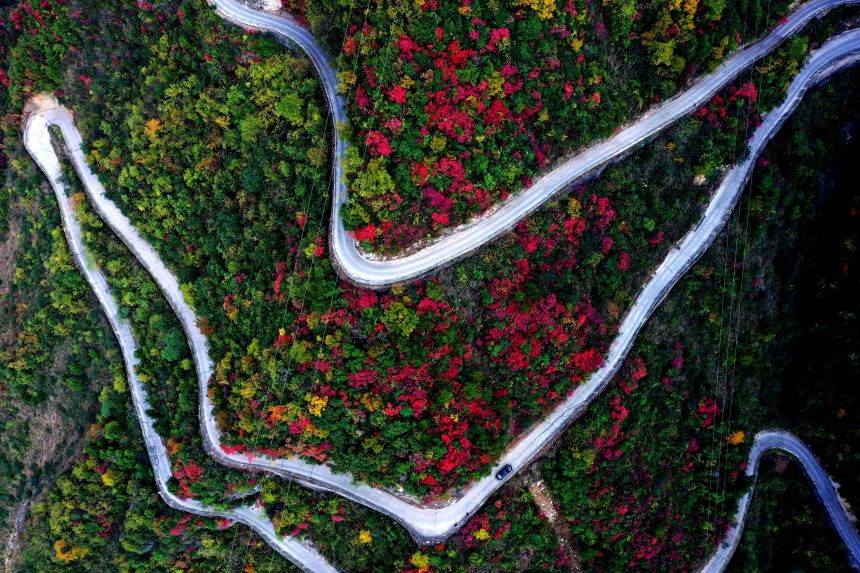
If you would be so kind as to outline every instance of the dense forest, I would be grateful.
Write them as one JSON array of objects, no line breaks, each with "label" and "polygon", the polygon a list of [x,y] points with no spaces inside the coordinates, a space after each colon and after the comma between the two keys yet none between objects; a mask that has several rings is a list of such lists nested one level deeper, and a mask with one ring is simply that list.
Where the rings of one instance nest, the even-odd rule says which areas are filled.
[{"label": "dense forest", "polygon": [[[381,294],[340,283],[326,257],[329,143],[325,105],[309,62],[266,37],[230,28],[202,3],[27,2],[3,13],[2,116],[4,182],[2,196],[0,397],[4,510],[35,497],[21,544],[21,568],[32,570],[212,570],[225,558],[236,570],[284,570],[285,562],[245,529],[168,510],[155,494],[115,347],[67,250],[51,195],[20,146],[19,114],[27,94],[52,90],[74,110],[93,165],[114,198],[180,277],[187,298],[201,318],[218,368],[210,387],[229,448],[325,460],[366,480],[436,499],[484,472],[501,449],[597,368],[616,327],[648,272],[695,220],[726,165],[738,158],[759,114],[773,105],[808,50],[839,28],[844,13],[815,24],[675,128],[585,186],[578,186],[477,255],[424,281]],[[811,300],[820,279],[840,293],[852,293],[851,272],[829,276],[812,255],[830,235],[809,242],[809,254],[789,264],[820,214],[819,177],[851,131],[857,80],[852,74],[811,96],[762,162],[737,220],[655,316],[614,388],[598,399],[547,460],[507,487],[446,544],[420,550],[392,521],[362,507],[286,483],[220,469],[200,451],[194,372],[180,327],[152,281],[77,195],[93,258],[105,270],[142,346],[140,375],[150,387],[158,428],[173,456],[176,493],[223,506],[259,499],[282,532],[311,538],[330,560],[348,570],[459,571],[553,569],[571,562],[525,488],[542,474],[570,527],[571,543],[589,568],[689,568],[710,553],[746,485],[740,468],[755,430],[773,424],[789,426],[808,439],[853,500],[855,458],[844,444],[857,430],[851,392],[827,394],[853,342],[850,309],[798,303],[798,288]],[[623,110],[599,116],[620,122],[641,109],[603,87],[604,99],[578,107],[555,101],[548,120],[522,124],[530,136],[553,146],[548,159],[611,130],[565,116],[596,103]],[[639,16],[622,42],[612,21],[598,34],[602,6],[569,6],[576,12],[584,42],[576,51],[596,60],[610,42],[632,75],[654,54],[641,36],[657,23]],[[658,68],[641,93],[666,95],[716,60],[707,42],[739,26],[734,6],[708,32],[674,44],[684,64]],[[428,185],[465,190],[481,168],[462,159],[456,135],[439,148],[439,168]],[[535,54],[523,33],[500,38],[504,51],[487,50],[487,72],[507,58],[526,70]],[[353,64],[384,55],[373,47],[375,28],[387,13],[374,7],[362,32],[354,30]],[[785,343],[808,349],[810,342],[788,334],[841,324],[844,346],[826,343],[803,359]],[[418,28],[447,7],[409,10],[417,65],[434,63]],[[398,157],[400,140],[386,136],[393,153],[373,155],[361,170],[381,182]],[[549,25],[537,9],[525,4],[507,16],[514,31]],[[780,10],[769,4],[750,9],[749,36],[761,35]],[[784,405],[759,401],[764,378],[784,385]],[[480,7],[464,2],[465,14],[444,19],[443,38],[469,34],[456,23]],[[387,102],[375,95],[363,122],[389,121]],[[838,269],[850,269],[854,241],[840,235]],[[325,37],[326,14],[311,2],[304,17]],[[514,121],[485,136],[488,150],[510,139]],[[830,349],[829,371],[808,378],[824,349]],[[741,354],[716,356],[714,349],[740,339]],[[550,72],[530,79],[529,91],[548,88]],[[789,473],[769,489],[792,487],[803,477]],[[392,186],[407,189],[409,174],[394,170]],[[766,569],[768,548],[746,558]],[[558,132],[561,124],[577,126],[581,139]],[[777,505],[758,509],[765,528]],[[42,439],[39,425],[55,427],[51,440]],[[428,75],[426,92],[446,76]],[[356,149],[366,137],[356,121]],[[408,243],[416,235],[386,233]]]},{"label": "dense forest", "polygon": [[[782,347],[781,372],[767,381],[773,399],[771,423],[789,427],[805,439],[841,486],[840,493],[855,509],[860,501],[860,482],[857,470],[860,454],[857,448],[860,411],[860,400],[854,382],[858,377],[858,278],[860,227],[860,195],[857,191],[858,166],[855,159],[860,151],[860,142],[855,135],[859,121],[856,72],[851,73],[855,81],[832,85],[833,97],[838,103],[840,93],[853,94],[839,103],[845,110],[834,118],[833,107],[805,107],[798,119],[821,127],[787,137],[773,149],[779,165],[798,165],[793,169],[785,169],[780,180],[800,178],[810,191],[794,216],[799,220],[798,250],[784,250],[774,260],[774,272],[785,284],[777,305],[783,325],[779,335],[787,338]],[[762,494],[756,499],[754,525],[748,528],[738,570],[754,568],[780,570],[799,564],[812,571],[841,571],[849,568],[841,542],[830,530],[826,518],[805,478],[789,462],[777,458],[769,469]],[[796,508],[797,491],[804,491],[805,503]]]},{"label": "dense forest", "polygon": [[[588,570],[611,571],[629,567],[687,571],[709,555],[709,542],[727,526],[720,508],[736,506],[731,493],[750,487],[743,474],[747,448],[758,429],[785,427],[807,440],[850,504],[860,503],[857,468],[858,395],[853,385],[857,349],[856,246],[858,227],[854,130],[860,117],[860,74],[854,71],[809,95],[758,162],[754,178],[728,226],[697,265],[685,276],[645,327],[613,389],[607,390],[567,432],[553,455],[538,464],[569,521],[571,535]],[[798,463],[778,456],[775,464],[765,461],[742,545],[734,564],[737,571],[843,571],[848,559]],[[716,469],[716,474],[696,470],[702,466]]]},{"label": "dense forest", "polygon": [[17,36],[4,8],[0,9],[0,115],[3,127],[0,131],[0,290],[0,444],[0,558],[5,558],[9,530],[21,530],[31,501],[80,455],[88,423],[97,411],[97,392],[111,381],[113,367],[122,360],[96,308],[85,281],[74,266],[59,226],[59,215],[51,197],[42,191],[43,175],[33,168],[8,126],[15,121],[10,106],[7,64]]},{"label": "dense forest", "polygon": [[[409,570],[411,565],[433,562],[437,571],[455,571],[465,563],[498,562],[513,567],[525,560],[535,566],[549,567],[557,560],[556,540],[540,517],[527,492],[507,490],[490,501],[495,510],[480,512],[475,521],[486,526],[463,529],[457,537],[431,551],[419,549],[399,526],[380,514],[332,495],[323,495],[268,477],[246,475],[220,468],[202,450],[196,424],[196,393],[187,348],[182,342],[180,328],[154,283],[137,263],[130,261],[130,253],[89,208],[82,192],[73,192],[91,260],[108,273],[108,280],[140,345],[138,375],[147,385],[152,402],[158,404],[157,428],[166,440],[175,478],[169,486],[182,497],[200,500],[223,509],[256,502],[264,506],[281,534],[310,538],[333,563],[364,571],[388,571],[393,566]],[[51,497],[34,507],[28,547],[24,552],[25,570],[41,571],[47,561],[78,562],[86,570],[101,571],[121,563],[136,571],[167,570],[174,566],[213,568],[212,559],[227,557],[235,570],[282,571],[283,561],[254,536],[232,530],[230,520],[199,519],[169,511],[154,511],[133,497],[129,508],[120,503],[131,481],[148,476],[148,462],[138,441],[128,439],[137,423],[127,402],[127,389],[116,381],[113,388],[103,390],[100,396],[101,413],[88,432],[90,443],[83,460],[61,479]],[[179,336],[175,354],[167,342]],[[129,496],[142,496],[136,483]],[[95,531],[100,539],[90,539]]]},{"label": "dense forest", "polygon": [[[384,293],[363,291],[337,280],[327,256],[326,112],[308,62],[285,52],[265,36],[231,32],[207,9],[189,4],[178,11],[157,6],[114,8],[122,17],[95,6],[75,13],[76,27],[70,27],[56,8],[52,19],[36,11],[46,24],[21,37],[9,76],[30,87],[9,92],[18,101],[28,91],[52,87],[52,74],[74,105],[90,158],[119,205],[177,272],[209,341],[216,368],[209,392],[217,406],[226,448],[281,456],[297,454],[317,462],[330,461],[362,479],[434,498],[484,472],[503,448],[600,365],[616,327],[646,274],[698,216],[697,206],[704,204],[722,166],[740,153],[759,112],[754,78],[745,78],[673,130],[675,142],[656,145],[608,171],[599,181],[576,188],[475,257],[435,277]],[[834,19],[813,25],[760,67],[755,80],[778,94],[815,38],[828,37]],[[65,57],[74,73],[43,74],[46,77],[24,80],[37,73],[27,63],[59,48],[52,33],[67,38]],[[109,69],[98,64],[130,42],[127,37],[134,21],[143,29],[127,58]],[[97,44],[79,41],[109,20],[127,26],[114,26]],[[178,335],[164,340],[177,353]],[[41,21],[35,16],[22,15],[24,25]],[[700,181],[691,202],[690,181]]]},{"label": "dense forest", "polygon": [[787,13],[789,1],[731,2],[704,0],[634,2],[630,0],[522,0],[503,2],[494,0],[371,2],[362,14],[361,3],[309,0],[290,3],[333,54],[342,54],[338,62],[340,89],[346,96],[353,137],[358,143],[347,165],[350,200],[344,212],[344,221],[366,248],[388,253],[397,252],[469,220],[532,182],[534,176],[549,169],[558,158],[608,135],[663,99],[680,91],[691,79],[712,69],[736,47],[765,33]]}]

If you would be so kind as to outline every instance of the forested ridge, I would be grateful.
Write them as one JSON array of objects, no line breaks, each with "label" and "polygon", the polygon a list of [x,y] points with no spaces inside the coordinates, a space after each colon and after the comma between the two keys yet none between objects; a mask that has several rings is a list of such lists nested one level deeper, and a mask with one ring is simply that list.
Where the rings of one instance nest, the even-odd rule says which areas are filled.
[{"label": "forested ridge", "polygon": [[[859,117],[856,70],[809,94],[758,161],[754,177],[731,220],[703,258],[683,278],[643,330],[616,382],[564,435],[556,453],[537,464],[567,516],[588,570],[611,571],[632,566],[676,571],[709,556],[708,542],[727,526],[722,508],[737,508],[732,492],[744,491],[751,485],[744,475],[747,448],[756,432],[765,428],[788,428],[809,442],[829,474],[843,486],[840,492],[852,506],[857,503],[856,392],[851,385],[857,314],[847,310],[857,302],[847,294],[854,277],[857,196],[850,184],[856,145],[852,134]],[[736,571],[847,571],[847,556],[798,463],[789,457],[780,460],[776,474],[766,461],[740,550],[732,565]],[[831,248],[822,249],[821,240],[828,240]]]},{"label": "forested ridge", "polygon": [[[3,74],[11,88],[2,92],[5,176],[2,206],[7,238],[19,223],[16,271],[2,284],[5,341],[0,371],[8,444],[3,471],[18,480],[28,452],[26,418],[56,397],[72,420],[79,399],[82,414],[69,431],[87,444],[72,467],[31,511],[21,564],[26,569],[134,570],[211,569],[226,556],[259,571],[282,570],[284,562],[254,536],[221,523],[166,510],[155,494],[114,346],[67,252],[51,197],[21,147],[17,116],[28,93],[53,90],[74,110],[93,165],[113,197],[179,276],[208,336],[217,371],[210,387],[228,448],[330,461],[370,482],[437,499],[484,472],[500,450],[594,370],[645,276],[695,220],[726,165],[743,153],[742,144],[761,112],[774,105],[805,53],[843,24],[845,12],[817,23],[718,95],[697,113],[595,180],[562,196],[483,252],[425,281],[378,294],[338,282],[328,260],[327,229],[329,145],[324,101],[310,64],[266,37],[231,29],[199,2],[136,4],[26,2],[3,16]],[[737,471],[755,428],[779,417],[753,400],[731,421],[710,378],[716,306],[714,269],[704,260],[682,288],[688,305],[647,334],[614,388],[574,425],[555,454],[538,468],[570,521],[575,545],[591,568],[640,567],[687,568],[708,555],[746,485]],[[172,451],[176,493],[226,505],[245,494],[261,500],[281,531],[314,539],[326,556],[346,570],[411,571],[522,570],[561,567],[566,557],[522,486],[534,476],[513,482],[445,545],[419,550],[397,525],[362,507],[281,482],[220,469],[201,452],[193,371],[182,331],[156,287],[77,195],[94,257],[106,271],[143,347],[141,373],[150,387],[159,431]],[[836,139],[792,142],[809,153],[783,158],[801,172],[778,180],[795,182],[790,192],[758,175],[750,237],[772,237],[807,214],[812,182]],[[773,375],[757,338],[741,361],[749,395],[756,396],[752,380]],[[825,89],[829,97],[801,109],[829,110],[839,127],[835,102],[854,88],[850,80]],[[738,442],[717,456],[704,446],[713,435]],[[705,485],[716,469],[729,487],[719,498]],[[709,503],[720,516],[711,526],[699,521],[696,508]],[[677,516],[651,508],[650,497],[675,508]],[[765,280],[748,295],[773,296]],[[26,499],[23,486],[14,486],[7,499]],[[806,115],[796,133],[822,121]],[[520,17],[543,21],[525,5]],[[650,543],[659,532],[673,543]],[[764,239],[760,254],[777,248]],[[689,323],[697,315],[711,329]]]},{"label": "forested ridge", "polygon": [[786,13],[789,2],[660,1],[641,3],[625,0],[594,2],[572,0],[372,2],[362,13],[362,2],[320,2],[312,0],[288,4],[334,54],[343,54],[338,63],[341,92],[345,92],[353,135],[358,144],[346,165],[351,200],[344,210],[344,223],[367,248],[391,254],[467,221],[530,184],[535,176],[549,169],[557,159],[607,136],[665,98],[681,91],[690,79],[714,68],[732,50],[761,36]]}]

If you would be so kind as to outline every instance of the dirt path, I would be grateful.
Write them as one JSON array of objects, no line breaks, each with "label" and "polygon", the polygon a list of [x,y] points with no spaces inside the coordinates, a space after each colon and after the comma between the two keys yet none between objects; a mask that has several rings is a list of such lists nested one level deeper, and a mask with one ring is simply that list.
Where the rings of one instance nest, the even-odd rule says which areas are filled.
[{"label": "dirt path", "polygon": [[14,563],[15,565],[17,554],[18,540],[29,508],[30,502],[28,500],[19,506],[11,520],[11,529],[8,536],[3,556],[3,568],[4,573],[12,573]]},{"label": "dirt path", "polygon": [[[15,270],[15,260],[20,239],[20,229],[21,221],[20,217],[15,215],[13,205],[13,213],[9,213],[8,228],[5,238],[0,244],[0,301],[4,302],[0,306],[0,324],[5,324],[5,314],[14,310],[13,305],[5,303],[11,292],[11,285]],[[15,335],[13,327],[6,331],[0,330],[0,345],[7,345],[12,343]]]},{"label": "dirt path", "polygon": [[549,521],[557,537],[569,569],[575,573],[582,573],[583,569],[581,561],[571,541],[571,534],[567,523],[554,501],[543,480],[539,480],[531,483],[528,488],[534,499],[536,504]]}]

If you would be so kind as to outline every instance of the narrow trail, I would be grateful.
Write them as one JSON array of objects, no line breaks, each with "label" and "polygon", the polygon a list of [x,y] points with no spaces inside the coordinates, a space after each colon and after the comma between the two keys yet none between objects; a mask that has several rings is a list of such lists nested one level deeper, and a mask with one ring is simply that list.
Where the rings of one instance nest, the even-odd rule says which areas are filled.
[{"label": "narrow trail", "polygon": [[32,500],[28,499],[20,504],[10,519],[11,523],[11,527],[8,535],[6,541],[3,554],[3,573],[13,573],[13,567],[17,551],[19,537],[24,525],[31,501]]},{"label": "narrow trail", "polygon": [[550,524],[557,538],[560,550],[565,558],[566,569],[574,573],[583,573],[583,566],[575,547],[571,542],[572,537],[569,526],[564,516],[562,515],[544,481],[542,479],[529,484],[528,489],[535,503]]},{"label": "narrow trail", "polygon": [[[162,441],[153,430],[153,420],[146,415],[146,393],[135,374],[134,341],[129,325],[118,318],[118,308],[100,271],[86,268],[79,226],[67,198],[58,159],[52,147],[48,127],[53,125],[61,129],[70,159],[95,210],[149,272],[176,313],[188,339],[197,371],[201,427],[206,451],[225,466],[262,470],[297,481],[313,489],[330,491],[389,515],[405,526],[419,543],[437,543],[454,533],[503,484],[492,475],[473,483],[463,496],[442,508],[420,507],[388,491],[353,482],[351,474],[335,474],[330,466],[313,464],[295,459],[273,459],[265,456],[227,455],[222,451],[212,403],[207,396],[208,381],[213,370],[206,339],[197,326],[195,313],[184,300],[177,280],[152,248],[111,200],[85,160],[81,138],[67,109],[45,96],[33,98],[25,109],[24,145],[50,181],[61,208],[64,232],[77,262],[92,287],[121,345],[134,401],[161,495],[170,506],[202,515],[223,516],[248,524],[278,551],[308,571],[334,571],[321,556],[305,543],[276,537],[271,523],[257,508],[249,507],[229,513],[215,512],[191,500],[181,500],[168,492],[165,484],[171,472]],[[516,472],[528,465],[602,391],[623,362],[643,324],[676,283],[710,245],[729,217],[760,153],[797,106],[808,88],[860,60],[860,29],[833,37],[810,57],[789,88],[785,101],[765,118],[750,143],[749,156],[730,170],[717,190],[698,224],[672,249],[646,283],[622,323],[603,366],[541,422],[537,424],[503,454],[497,465],[511,464]],[[793,14],[804,13],[806,20],[841,2],[814,0]],[[739,526],[728,536],[728,547],[735,546],[732,535],[741,528],[751,493],[742,499],[738,515]],[[721,548],[705,570],[720,570]],[[801,11],[814,4],[818,12]],[[822,495],[830,513],[832,502]],[[847,547],[854,547],[844,533]],[[441,259],[433,269],[447,262]],[[235,4],[226,0],[215,4]]]}]

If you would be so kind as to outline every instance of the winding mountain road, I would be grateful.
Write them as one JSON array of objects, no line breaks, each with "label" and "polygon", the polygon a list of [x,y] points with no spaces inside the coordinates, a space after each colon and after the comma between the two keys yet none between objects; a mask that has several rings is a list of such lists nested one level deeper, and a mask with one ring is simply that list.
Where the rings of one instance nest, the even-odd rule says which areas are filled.
[{"label": "winding mountain road", "polygon": [[813,19],[821,17],[834,7],[857,4],[860,0],[812,0],[801,5],[765,37],[732,53],[713,73],[698,78],[689,89],[649,111],[618,133],[562,163],[540,178],[529,188],[513,195],[488,214],[456,229],[414,253],[389,259],[368,258],[345,229],[340,213],[348,198],[341,165],[347,143],[338,136],[337,123],[347,121],[343,99],[336,93],[337,77],[328,57],[309,32],[291,18],[250,9],[236,0],[208,0],[223,18],[242,27],[270,32],[299,46],[309,57],[320,74],[331,114],[335,122],[332,203],[330,226],[330,241],[333,260],[342,275],[354,283],[367,288],[381,288],[421,276],[457,261],[507,231],[558,193],[576,181],[595,175],[608,164],[620,158],[684,116],[702,106],[719,90],[752,64],[770,52]]},{"label": "winding mountain road", "polygon": [[[460,498],[443,508],[422,508],[390,492],[353,482],[350,474],[334,474],[330,466],[310,464],[296,459],[273,459],[263,456],[227,455],[222,451],[214,416],[214,406],[207,396],[207,387],[212,371],[207,342],[196,323],[196,315],[183,299],[177,280],[157,254],[112,201],[105,196],[104,188],[90,169],[81,148],[81,138],[67,109],[45,97],[32,99],[24,131],[25,145],[51,182],[60,203],[66,235],[77,260],[102,305],[120,341],[129,375],[133,377],[134,355],[133,339],[116,316],[116,306],[100,273],[88,270],[83,259],[79,227],[70,208],[60,176],[59,161],[50,143],[49,124],[61,129],[70,159],[94,208],[150,273],[179,318],[189,342],[197,371],[202,432],[208,453],[223,464],[242,469],[259,469],[301,482],[311,488],[330,491],[380,511],[401,522],[420,543],[435,543],[454,533],[502,484],[491,475],[474,483]],[[673,286],[709,246],[726,222],[742,191],[760,151],[799,103],[808,88],[832,74],[856,63],[860,57],[860,30],[838,35],[813,53],[789,88],[785,102],[766,116],[751,142],[749,156],[730,171],[714,195],[699,223],[674,247],[649,279],[622,323],[617,338],[612,343],[604,366],[557,408],[506,451],[497,465],[511,464],[516,471],[526,466],[573,420],[608,383],[631,348],[640,328]],[[171,506],[199,513],[209,510],[170,495],[163,486],[170,474],[164,449],[145,411],[146,394],[138,380],[130,385],[162,496]],[[276,538],[269,522],[251,507],[245,514],[236,512],[234,518],[251,526],[286,556],[298,563],[304,559],[313,564],[322,558],[305,544],[291,545]],[[421,252],[434,264],[414,273],[408,263],[402,272],[396,270],[397,259],[385,262],[389,271],[381,270],[377,286],[391,283],[385,272],[398,272],[396,280],[406,280],[451,261],[493,239],[492,227],[485,227],[488,237],[453,257],[429,247]],[[813,0],[799,9],[771,35],[797,29],[800,24],[834,6],[846,3],[833,0]],[[657,132],[630,132],[634,124],[597,148],[615,140],[615,157]],[[336,182],[333,216],[345,196],[338,196],[338,187],[344,187],[339,176],[339,160],[335,162]],[[327,66],[324,54],[317,50],[311,57],[318,66]],[[555,176],[558,190],[571,181],[563,173]],[[535,209],[552,194],[521,211],[520,218]],[[580,167],[566,173],[574,179],[589,171]],[[221,10],[236,3],[229,0],[213,0]],[[747,65],[755,59],[734,59],[735,66]],[[307,42],[308,34],[293,37],[281,30],[290,39]],[[725,72],[728,81],[740,72],[739,68]],[[470,232],[489,221],[493,216],[466,230]],[[639,120],[645,121],[669,103]],[[310,570],[332,570],[305,565]],[[337,150],[343,143],[335,137]],[[688,100],[699,102],[700,94]],[[626,132],[626,139],[615,139]],[[339,218],[333,225],[341,228]],[[532,188],[519,196],[528,196]],[[273,16],[279,23],[285,19]]]},{"label": "winding mountain road", "polygon": [[[832,524],[842,539],[848,554],[850,566],[860,572],[860,536],[854,526],[856,520],[838,494],[838,487],[826,472],[812,452],[799,438],[784,430],[769,430],[759,432],[755,437],[747,462],[746,476],[757,476],[761,456],[772,451],[788,453],[800,461],[814,487],[817,496],[825,508]],[[735,518],[735,524],[712,557],[702,569],[702,573],[719,573],[726,569],[740,541],[747,512],[752,499],[755,483],[751,490],[741,498]]]},{"label": "winding mountain road", "polygon": [[[52,148],[48,131],[51,120],[42,112],[27,119],[24,144],[50,182],[59,203],[63,229],[76,264],[90,285],[119,343],[132,393],[132,399],[155,476],[159,494],[171,508],[208,517],[228,518],[245,524],[255,531],[278,552],[306,571],[314,573],[333,573],[337,571],[309,544],[296,539],[277,535],[271,522],[258,506],[248,506],[229,511],[219,511],[192,500],[179,498],[169,492],[166,484],[171,477],[170,463],[163,441],[154,429],[154,421],[148,414],[149,407],[147,393],[134,370],[139,361],[136,357],[137,343],[128,322],[119,317],[119,308],[100,269],[92,263],[83,244],[80,227],[73,205],[67,194],[58,159]],[[770,451],[784,451],[796,457],[804,467],[835,528],[844,541],[852,567],[860,570],[860,539],[853,525],[855,520],[837,493],[837,487],[807,446],[795,436],[779,429],[757,433],[748,458],[746,475],[757,475],[761,456]],[[755,486],[740,500],[734,526],[703,569],[703,573],[717,573],[725,570],[740,541],[746,516]],[[57,109],[51,100],[35,98],[31,110],[25,110],[25,115],[35,110]]]},{"label": "winding mountain road", "polygon": [[[165,503],[174,509],[208,517],[225,518],[246,524],[259,534],[274,549],[306,571],[314,573],[336,573],[337,569],[331,566],[310,544],[295,538],[278,536],[271,521],[258,505],[248,506],[228,511],[217,510],[192,499],[182,499],[172,494],[166,486],[172,475],[171,464],[163,441],[154,429],[154,421],[148,414],[149,406],[147,393],[136,373],[136,367],[139,362],[136,353],[138,346],[128,321],[120,317],[118,305],[101,270],[92,261],[85,249],[74,207],[68,195],[59,160],[52,147],[48,128],[57,118],[50,110],[58,111],[53,100],[38,97],[32,99],[25,110],[26,123],[24,131],[25,146],[51,184],[59,205],[64,233],[76,264],[93,291],[120,346],[133,403],[153,470],[158,491]],[[69,148],[70,153],[81,154],[79,144]],[[59,117],[68,119],[67,112]]]}]

